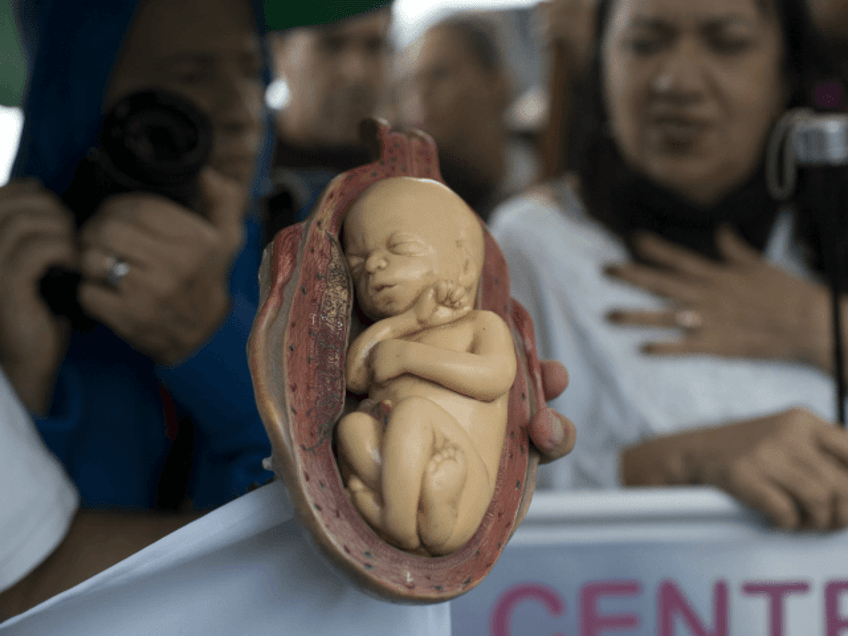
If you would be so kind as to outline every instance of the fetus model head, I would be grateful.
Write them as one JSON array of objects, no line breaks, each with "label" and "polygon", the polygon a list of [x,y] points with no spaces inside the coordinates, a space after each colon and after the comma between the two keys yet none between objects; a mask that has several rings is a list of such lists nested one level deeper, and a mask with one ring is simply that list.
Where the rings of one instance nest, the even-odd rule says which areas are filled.
[{"label": "fetus model head", "polygon": [[370,187],[353,204],[345,222],[345,250],[360,307],[368,317],[375,320],[402,313],[410,309],[424,292],[436,286],[442,286],[443,302],[457,308],[474,304],[484,257],[484,242],[482,228],[475,214],[459,196],[442,184],[432,180],[406,177],[384,179]]}]

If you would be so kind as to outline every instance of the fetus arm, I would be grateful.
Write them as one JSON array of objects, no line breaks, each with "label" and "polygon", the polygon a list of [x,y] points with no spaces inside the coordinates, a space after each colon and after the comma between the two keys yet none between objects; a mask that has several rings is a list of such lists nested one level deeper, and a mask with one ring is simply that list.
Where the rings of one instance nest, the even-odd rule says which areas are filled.
[{"label": "fetus arm", "polygon": [[420,325],[413,312],[408,311],[401,314],[380,320],[369,327],[355,339],[348,349],[346,361],[346,368],[347,386],[350,391],[361,394],[367,392],[370,384],[371,374],[369,360],[373,347],[384,340],[400,338],[410,335],[420,330]]},{"label": "fetus arm", "polygon": [[438,384],[458,393],[486,402],[496,399],[506,393],[512,385],[516,370],[516,360],[512,338],[508,328],[499,317],[489,312],[480,312],[472,352],[457,352],[423,343],[400,340],[386,340],[374,349],[372,357],[372,367],[375,381],[380,383],[403,374],[408,373]]}]

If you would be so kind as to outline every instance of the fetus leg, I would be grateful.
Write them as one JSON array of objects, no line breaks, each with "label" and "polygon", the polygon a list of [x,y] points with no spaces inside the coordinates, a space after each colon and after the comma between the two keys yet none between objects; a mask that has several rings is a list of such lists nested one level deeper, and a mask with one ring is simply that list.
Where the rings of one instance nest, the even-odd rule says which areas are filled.
[{"label": "fetus leg", "polygon": [[[435,455],[446,446],[445,427],[459,426],[451,415],[432,401],[414,396],[397,404],[391,414],[383,442],[382,492],[384,505],[383,512],[384,529],[402,548],[413,549],[419,546],[421,542],[418,531],[419,519],[419,506],[425,474]],[[465,481],[464,470],[457,471],[449,466],[458,464],[457,457],[463,453],[456,445],[451,453],[440,457],[439,463],[444,465],[441,470],[435,470],[443,478],[453,473],[454,479],[448,490],[455,491],[453,498],[457,500]]]},{"label": "fetus leg", "polygon": [[354,505],[359,512],[373,528],[378,529],[381,527],[382,517],[382,505],[379,496],[365,485],[358,477],[352,475],[348,482],[348,489]]},{"label": "fetus leg", "polygon": [[337,440],[339,452],[343,461],[346,462],[352,473],[358,477],[372,492],[380,492],[381,452],[381,447],[383,435],[383,425],[371,415],[365,412],[352,412],[342,418],[337,427]]},{"label": "fetus leg", "polygon": [[436,555],[448,554],[458,549],[467,542],[478,528],[491,501],[494,489],[494,477],[490,475],[477,446],[464,428],[454,418],[440,420],[441,429],[437,435],[446,441],[438,445],[425,473],[422,488],[419,516],[419,536],[429,552]]}]

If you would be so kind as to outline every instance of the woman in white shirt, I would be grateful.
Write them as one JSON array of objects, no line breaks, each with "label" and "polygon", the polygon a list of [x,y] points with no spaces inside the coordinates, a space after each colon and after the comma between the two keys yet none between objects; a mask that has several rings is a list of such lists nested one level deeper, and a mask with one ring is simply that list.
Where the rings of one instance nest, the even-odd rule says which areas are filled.
[{"label": "woman in white shirt", "polygon": [[828,292],[822,278],[817,185],[807,178],[788,208],[770,198],[766,185],[764,155],[773,126],[788,109],[828,100],[838,108],[842,84],[825,82],[836,75],[803,0],[600,0],[594,57],[571,141],[577,174],[557,182],[551,192],[530,194],[501,206],[493,221],[493,230],[510,264],[512,292],[533,315],[541,355],[564,361],[572,375],[571,390],[555,407],[582,425],[576,451],[542,475],[543,485],[574,488],[703,483],[720,487],[768,515],[778,526],[824,528],[848,526],[848,436],[836,427],[830,355]]}]

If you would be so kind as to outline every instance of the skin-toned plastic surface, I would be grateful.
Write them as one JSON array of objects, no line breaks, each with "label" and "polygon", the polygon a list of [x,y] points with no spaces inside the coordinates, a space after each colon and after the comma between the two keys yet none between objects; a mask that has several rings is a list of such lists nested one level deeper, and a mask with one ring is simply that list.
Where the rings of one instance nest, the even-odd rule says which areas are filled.
[{"label": "skin-toned plastic surface", "polygon": [[434,142],[421,132],[393,133],[384,122],[372,120],[363,125],[363,139],[370,142],[379,160],[335,177],[323,194],[312,215],[304,222],[281,231],[265,251],[260,272],[260,305],[247,348],[257,404],[273,447],[272,467],[284,479],[300,519],[315,545],[333,565],[365,590],[389,601],[431,603],[447,601],[475,587],[490,571],[530,504],[539,456],[530,449],[527,427],[531,417],[544,403],[539,363],[535,352],[532,325],[526,311],[509,297],[509,278],[505,261],[493,238],[484,230],[484,258],[476,309],[493,312],[506,322],[513,337],[517,373],[508,394],[508,416],[492,498],[478,528],[464,545],[446,556],[431,556],[404,551],[383,540],[361,516],[347,494],[336,458],[333,432],[341,416],[358,406],[347,394],[345,373],[348,344],[370,321],[355,308],[352,277],[339,240],[344,220],[355,200],[372,185],[387,178],[409,176],[441,181]]}]

